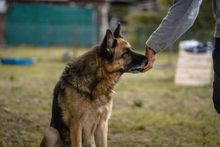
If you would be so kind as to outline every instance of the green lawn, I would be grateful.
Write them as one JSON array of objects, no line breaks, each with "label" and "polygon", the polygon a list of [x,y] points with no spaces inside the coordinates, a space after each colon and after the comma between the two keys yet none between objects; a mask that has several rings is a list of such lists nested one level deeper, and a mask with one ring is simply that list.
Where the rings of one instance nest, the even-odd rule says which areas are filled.
[{"label": "green lawn", "polygon": [[[111,117],[109,121],[108,147],[216,147],[220,146],[220,122],[219,117],[213,108],[212,97],[212,84],[206,86],[196,87],[174,85],[175,68],[166,66],[162,68],[161,66],[155,66],[155,68],[144,74],[125,74],[122,81],[115,89],[116,94],[113,94],[114,103]],[[40,144],[45,128],[49,126],[51,115],[52,95],[54,87],[66,64],[61,61],[63,52],[67,49],[74,50],[69,47],[60,47],[42,48],[27,46],[21,46],[17,47],[12,47],[5,49],[0,49],[0,57],[35,57],[37,60],[33,66],[8,66],[0,64],[0,146],[9,147],[36,147]],[[157,54],[157,65],[166,64],[169,58],[166,53]],[[77,55],[83,54],[87,49],[81,48],[77,50]],[[173,64],[174,66],[178,55],[173,55]]]}]

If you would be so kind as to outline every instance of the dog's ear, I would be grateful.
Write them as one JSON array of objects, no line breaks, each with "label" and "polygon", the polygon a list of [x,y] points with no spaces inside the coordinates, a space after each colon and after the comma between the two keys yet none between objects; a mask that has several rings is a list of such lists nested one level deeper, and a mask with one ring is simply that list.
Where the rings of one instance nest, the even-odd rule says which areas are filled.
[{"label": "dog's ear", "polygon": [[113,33],[115,38],[120,38],[118,37],[123,38],[121,35],[121,25],[119,21],[118,24],[118,25],[114,32],[115,33]]},{"label": "dog's ear", "polygon": [[99,48],[99,55],[102,57],[108,58],[108,59],[112,57],[114,52],[114,48],[116,43],[116,40],[114,38],[112,33],[110,29],[109,28],[106,32],[105,36]]},{"label": "dog's ear", "polygon": [[106,40],[106,44],[107,46],[105,47],[110,48],[112,47],[114,42],[114,38],[112,33],[110,29],[109,28],[106,32],[106,36],[105,34]]}]

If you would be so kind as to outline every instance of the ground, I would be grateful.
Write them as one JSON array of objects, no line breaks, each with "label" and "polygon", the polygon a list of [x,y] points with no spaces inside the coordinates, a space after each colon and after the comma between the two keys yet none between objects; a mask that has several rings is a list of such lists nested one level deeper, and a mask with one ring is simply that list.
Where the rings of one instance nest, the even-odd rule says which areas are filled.
[{"label": "ground", "polygon": [[[158,54],[155,68],[144,74],[125,74],[122,81],[118,85],[115,90],[116,94],[113,94],[113,101],[114,101],[112,114],[109,122],[108,143],[108,147],[216,147],[220,146],[220,122],[218,114],[214,111],[212,100],[212,83],[205,86],[182,86],[174,84],[175,69],[177,54],[173,56],[172,66],[156,66],[166,64],[169,58],[166,53],[162,53]],[[18,47],[10,47],[6,49],[0,49],[0,57],[36,57],[36,63],[31,66],[8,66],[0,64],[0,146],[9,147],[38,147],[46,127],[48,127],[51,119],[51,110],[53,89],[66,64],[62,59],[62,54],[67,49],[73,51],[72,47],[57,47],[43,48],[28,46],[20,46]],[[79,48],[75,53],[77,56],[82,54],[89,49]]]}]

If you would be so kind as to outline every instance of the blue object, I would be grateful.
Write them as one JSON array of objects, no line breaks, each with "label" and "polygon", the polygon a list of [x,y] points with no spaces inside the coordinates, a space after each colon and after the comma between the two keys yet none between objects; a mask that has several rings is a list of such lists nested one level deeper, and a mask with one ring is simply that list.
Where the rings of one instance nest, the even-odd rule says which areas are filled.
[{"label": "blue object", "polygon": [[1,58],[1,62],[2,64],[11,65],[19,65],[28,66],[32,65],[35,61],[35,58]]}]

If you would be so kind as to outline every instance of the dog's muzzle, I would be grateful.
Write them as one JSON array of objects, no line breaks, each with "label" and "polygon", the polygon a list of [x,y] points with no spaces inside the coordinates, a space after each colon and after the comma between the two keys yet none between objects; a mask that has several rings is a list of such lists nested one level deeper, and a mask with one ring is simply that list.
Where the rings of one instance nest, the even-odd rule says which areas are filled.
[{"label": "dog's muzzle", "polygon": [[142,73],[143,72],[143,68],[148,64],[148,58],[142,55],[141,54],[141,58],[139,55],[139,58],[133,60],[128,66],[127,70],[125,70],[125,72],[130,73]]}]

